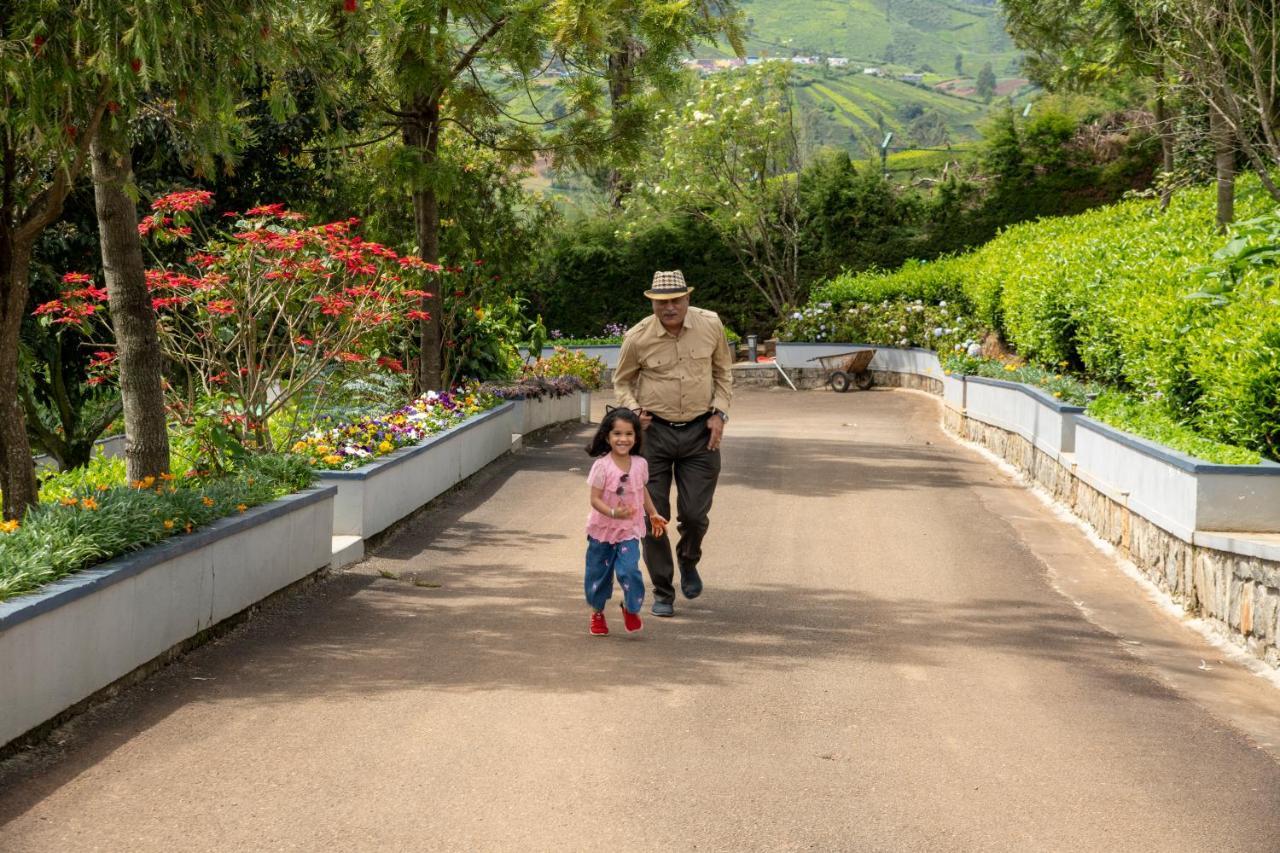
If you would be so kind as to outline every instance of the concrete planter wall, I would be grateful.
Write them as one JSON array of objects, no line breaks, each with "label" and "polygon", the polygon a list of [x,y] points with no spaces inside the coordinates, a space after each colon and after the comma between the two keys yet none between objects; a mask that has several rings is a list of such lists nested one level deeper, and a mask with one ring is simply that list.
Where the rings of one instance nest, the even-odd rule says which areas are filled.
[{"label": "concrete planter wall", "polygon": [[0,744],[8,743],[192,637],[329,564],[334,488],[319,487],[225,518],[191,534],[175,538],[74,574],[33,594],[0,603]]},{"label": "concrete planter wall", "polygon": [[1055,457],[1059,454],[1073,452],[1075,448],[1076,418],[1084,412],[1083,407],[1065,404],[1038,389],[1019,383],[970,376],[965,378],[965,410],[969,417],[1020,435],[1039,449]]},{"label": "concrete planter wall", "polygon": [[966,406],[967,392],[966,377],[958,375],[943,375],[942,382],[944,403],[951,408],[962,412]]},{"label": "concrete planter wall", "polygon": [[472,418],[415,446],[403,448],[363,467],[350,471],[328,471],[320,473],[319,482],[338,488],[334,509],[333,530],[334,536],[353,536],[366,539],[405,517],[510,450],[513,404],[507,403]]},{"label": "concrete planter wall", "polygon": [[1210,464],[1079,415],[1075,453],[1077,476],[1112,500],[1145,517],[1166,530],[1189,541],[1195,531],[1280,533],[1280,464],[1266,462],[1256,465],[1222,465]]},{"label": "concrete planter wall", "polygon": [[548,396],[536,399],[512,400],[511,430],[512,434],[526,435],[554,424],[579,420],[584,409],[589,412],[590,392],[579,392],[562,397],[556,398]]}]

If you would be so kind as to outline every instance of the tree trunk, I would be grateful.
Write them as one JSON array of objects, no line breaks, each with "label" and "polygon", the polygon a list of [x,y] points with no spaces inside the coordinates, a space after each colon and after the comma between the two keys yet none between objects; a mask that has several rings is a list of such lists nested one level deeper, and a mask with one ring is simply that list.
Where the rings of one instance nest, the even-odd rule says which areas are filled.
[{"label": "tree trunk", "polygon": [[1227,226],[1234,220],[1235,163],[1236,153],[1233,135],[1227,123],[1214,107],[1210,104],[1210,136],[1214,150],[1217,185],[1217,212],[1216,221],[1219,231],[1225,231]]},{"label": "tree trunk", "polygon": [[125,451],[127,475],[130,481],[159,476],[169,472],[169,451],[163,383],[163,359],[157,332],[156,317],[146,285],[136,206],[124,189],[132,181],[131,156],[126,129],[103,120],[91,145],[92,173],[101,248],[117,355],[126,434]]},{"label": "tree trunk", "polygon": [[0,323],[0,487],[3,491],[3,515],[5,519],[20,519],[28,508],[37,502],[38,492],[33,459],[20,399],[18,371],[19,334],[26,305],[30,260],[29,247],[16,244],[8,221],[0,224]]},{"label": "tree trunk", "polygon": [[1173,193],[1170,183],[1170,177],[1174,168],[1174,135],[1170,123],[1165,95],[1162,90],[1155,101],[1155,119],[1161,146],[1161,169],[1164,179],[1160,193],[1160,209],[1165,210],[1169,207]]},{"label": "tree trunk", "polygon": [[[622,130],[616,126],[620,122],[625,123],[630,120],[626,113],[634,86],[635,66],[641,55],[643,44],[627,36],[622,45],[609,56],[607,72],[612,116],[616,133]],[[624,199],[632,189],[631,182],[625,179],[620,169],[616,165],[610,167],[608,175],[608,192],[611,204],[616,209],[621,208]],[[627,136],[623,131],[620,136]]]},{"label": "tree trunk", "polygon": [[[442,340],[443,295],[436,286],[430,296],[422,300],[422,309],[430,314],[430,318],[419,323],[419,368],[418,379],[421,390],[443,390]],[[409,111],[412,115],[404,129],[403,136],[406,146],[415,151],[429,175],[436,161],[441,127],[439,102],[437,98],[419,96],[413,100]],[[416,187],[412,194],[415,218],[415,231],[421,259],[433,264],[439,262],[439,202],[435,186]]]}]

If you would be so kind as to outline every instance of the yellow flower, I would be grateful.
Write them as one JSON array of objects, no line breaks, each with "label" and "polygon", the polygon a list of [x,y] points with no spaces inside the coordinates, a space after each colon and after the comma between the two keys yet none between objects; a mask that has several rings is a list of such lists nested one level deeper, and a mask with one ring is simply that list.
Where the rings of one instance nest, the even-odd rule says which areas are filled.
[{"label": "yellow flower", "polygon": [[63,506],[76,506],[79,502],[76,498],[72,497],[64,497],[60,499],[60,504]]},{"label": "yellow flower", "polygon": [[88,497],[80,500],[80,505],[87,510],[96,510],[100,507],[94,498]]},{"label": "yellow flower", "polygon": [[1006,364],[1004,367],[1005,370],[1011,372],[1017,369],[1014,364]]},{"label": "yellow flower", "polygon": [[378,450],[383,453],[387,453],[391,452],[394,448],[394,446],[391,442],[384,440],[378,446]]},{"label": "yellow flower", "polygon": [[307,450],[308,446],[305,441],[298,441],[292,448],[293,452],[297,453],[301,453]]},{"label": "yellow flower", "polygon": [[335,454],[331,454],[324,457],[323,461],[328,464],[339,464],[342,460],[342,456]]},{"label": "yellow flower", "polygon": [[171,530],[174,528],[175,524],[174,520],[170,519],[165,519],[163,522],[164,528],[167,530]]},{"label": "yellow flower", "polygon": [[202,501],[203,505],[207,507],[212,507],[216,501],[207,496],[203,496]]},{"label": "yellow flower", "polygon": [[0,533],[12,533],[17,531],[20,525],[17,520],[7,520],[5,521],[0,521]]},{"label": "yellow flower", "polygon": [[247,510],[247,505],[242,503],[237,505],[237,510],[242,513]]}]

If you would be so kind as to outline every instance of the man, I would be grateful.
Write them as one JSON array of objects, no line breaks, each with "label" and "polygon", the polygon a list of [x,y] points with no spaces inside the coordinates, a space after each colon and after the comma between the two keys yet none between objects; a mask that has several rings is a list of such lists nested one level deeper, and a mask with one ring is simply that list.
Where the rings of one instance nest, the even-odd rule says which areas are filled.
[{"label": "man", "polygon": [[[643,455],[649,463],[648,490],[658,514],[670,519],[670,489],[673,476],[677,487],[677,529],[681,538],[674,552],[681,574],[681,591],[690,600],[703,592],[697,566],[702,554],[702,542],[709,525],[708,516],[721,466],[719,450],[732,392],[731,357],[722,323],[716,313],[690,306],[689,295],[694,289],[687,286],[681,271],[655,272],[651,289],[646,291],[654,312],[629,330],[624,339],[613,381],[620,405],[637,410],[644,430]],[[653,615],[674,616],[674,565],[669,539],[649,536],[643,541],[643,553],[653,589]]]}]

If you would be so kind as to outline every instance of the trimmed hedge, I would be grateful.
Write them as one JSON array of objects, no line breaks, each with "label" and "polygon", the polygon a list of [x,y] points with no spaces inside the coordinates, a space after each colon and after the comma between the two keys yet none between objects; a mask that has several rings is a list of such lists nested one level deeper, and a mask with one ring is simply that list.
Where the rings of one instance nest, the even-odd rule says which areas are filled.
[{"label": "trimmed hedge", "polygon": [[[838,278],[819,288],[810,304],[830,302],[834,307],[884,299],[963,300],[981,324],[998,333],[1020,356],[1038,364],[1083,375],[1162,407],[1205,437],[1280,458],[1280,289],[1265,266],[1244,266],[1227,292],[1205,293],[1225,262],[1213,256],[1227,240],[1215,232],[1215,188],[1203,187],[1180,192],[1164,213],[1153,200],[1131,200],[1074,216],[1015,225],[973,253],[909,265],[891,273],[868,273]],[[1243,220],[1277,209],[1255,179],[1245,178],[1238,183],[1237,210]]]}]

